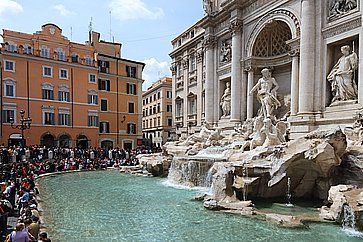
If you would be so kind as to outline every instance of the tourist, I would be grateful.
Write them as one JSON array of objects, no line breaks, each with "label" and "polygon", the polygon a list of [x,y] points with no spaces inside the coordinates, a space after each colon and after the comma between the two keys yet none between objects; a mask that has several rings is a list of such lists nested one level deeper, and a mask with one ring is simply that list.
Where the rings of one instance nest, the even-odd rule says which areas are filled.
[{"label": "tourist", "polygon": [[45,232],[43,232],[39,234],[39,238],[38,242],[51,242],[51,241],[48,237],[47,233]]},{"label": "tourist", "polygon": [[29,238],[27,230],[25,230],[25,224],[23,223],[17,223],[15,227],[15,231],[12,232],[10,236],[11,242],[29,242]]},{"label": "tourist", "polygon": [[40,227],[39,218],[34,216],[31,223],[28,227],[28,232],[33,236],[35,241],[39,240],[38,239],[38,236],[40,231]]}]

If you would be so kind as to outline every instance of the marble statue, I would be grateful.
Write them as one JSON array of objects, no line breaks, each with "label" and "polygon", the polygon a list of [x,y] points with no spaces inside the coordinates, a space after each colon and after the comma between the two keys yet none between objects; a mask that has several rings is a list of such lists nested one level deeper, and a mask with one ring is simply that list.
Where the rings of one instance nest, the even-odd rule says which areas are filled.
[{"label": "marble statue", "polygon": [[333,0],[331,6],[330,11],[329,13],[331,17],[334,17],[348,12],[352,10],[357,8],[357,0]]},{"label": "marble statue", "polygon": [[256,117],[255,121],[254,122],[254,132],[251,136],[252,139],[250,143],[250,150],[252,150],[255,148],[263,145],[266,139],[266,134],[262,132],[261,132],[264,126],[263,119],[262,117]]},{"label": "marble statue", "polygon": [[213,1],[211,0],[203,0],[203,6],[204,12],[208,15],[210,15],[212,12]]},{"label": "marble statue", "polygon": [[264,125],[262,129],[261,128],[261,133],[264,133],[265,135],[265,140],[262,146],[269,146],[280,145],[281,143],[278,132],[277,128],[273,125],[271,120],[272,119],[268,118],[263,121]]},{"label": "marble statue", "polygon": [[261,72],[263,77],[259,79],[259,80],[249,93],[249,95],[252,95],[256,90],[257,92],[257,97],[259,101],[261,104],[262,112],[264,119],[270,118],[275,110],[279,107],[281,106],[281,104],[277,98],[277,91],[279,87],[278,83],[276,82],[275,78],[272,77],[271,74],[270,70],[265,68]]},{"label": "marble statue", "polygon": [[223,96],[221,98],[220,106],[221,106],[223,114],[222,117],[226,117],[230,115],[231,109],[231,94],[230,83],[228,82],[226,82],[226,87]]},{"label": "marble statue", "polygon": [[232,50],[231,45],[227,40],[222,42],[220,53],[220,62],[225,63],[230,62],[232,58]]},{"label": "marble statue", "polygon": [[356,53],[350,51],[350,46],[346,46],[340,47],[343,55],[338,61],[333,68],[327,78],[331,83],[331,89],[334,96],[332,100],[332,103],[339,101],[356,100],[358,96],[357,86],[354,79],[354,73],[358,67],[358,58]]},{"label": "marble statue", "polygon": [[186,138],[187,139],[183,141],[178,143],[177,145],[180,146],[184,146],[195,145],[193,144],[200,142],[198,143],[206,142],[210,136],[213,132],[213,131],[210,126],[207,122],[205,122],[202,127],[201,131]]}]

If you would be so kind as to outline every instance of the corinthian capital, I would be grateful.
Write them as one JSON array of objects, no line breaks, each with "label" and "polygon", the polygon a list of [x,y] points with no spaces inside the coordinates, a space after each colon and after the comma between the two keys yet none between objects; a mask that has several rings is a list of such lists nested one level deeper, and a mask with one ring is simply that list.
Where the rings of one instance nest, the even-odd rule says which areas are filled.
[{"label": "corinthian capital", "polygon": [[214,36],[209,35],[204,37],[203,45],[205,49],[209,49],[214,47],[216,43],[216,40]]},{"label": "corinthian capital", "polygon": [[242,21],[239,19],[233,19],[232,21],[231,19],[229,30],[230,28],[230,30],[232,34],[233,35],[234,35],[238,32],[242,30]]}]

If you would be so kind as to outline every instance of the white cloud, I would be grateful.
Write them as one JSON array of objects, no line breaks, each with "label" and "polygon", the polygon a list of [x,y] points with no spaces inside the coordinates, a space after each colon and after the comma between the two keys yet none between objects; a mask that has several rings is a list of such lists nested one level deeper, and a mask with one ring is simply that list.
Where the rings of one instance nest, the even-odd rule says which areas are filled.
[{"label": "white cloud", "polygon": [[150,58],[143,61],[146,64],[143,73],[143,78],[145,81],[143,85],[143,90],[145,90],[149,87],[156,81],[166,76],[171,76],[170,66],[168,62],[166,61],[159,62],[158,60],[154,58]]},{"label": "white cloud", "polygon": [[20,4],[13,0],[0,0],[0,15],[4,13],[5,12],[10,12],[19,13],[23,11],[23,8]]},{"label": "white cloud", "polygon": [[54,9],[58,11],[60,15],[65,16],[69,16],[74,14],[75,13],[67,9],[64,5],[60,4],[56,4],[58,5],[54,5],[53,8]]},{"label": "white cloud", "polygon": [[122,21],[128,20],[143,19],[151,19],[153,20],[161,18],[164,16],[164,12],[162,8],[154,8],[152,9],[147,6],[142,0],[111,0],[109,7],[112,12],[112,15],[116,18]]}]

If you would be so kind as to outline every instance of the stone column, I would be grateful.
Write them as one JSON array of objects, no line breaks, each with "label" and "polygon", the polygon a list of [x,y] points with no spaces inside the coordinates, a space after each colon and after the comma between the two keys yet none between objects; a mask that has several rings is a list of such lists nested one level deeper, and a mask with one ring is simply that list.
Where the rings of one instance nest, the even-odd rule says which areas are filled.
[{"label": "stone column", "polygon": [[[357,53],[358,55],[359,60],[358,75],[358,103],[362,105],[363,105],[363,27],[362,25],[361,30],[359,36],[359,53]],[[363,11],[363,2],[361,5],[361,11]]]},{"label": "stone column", "polygon": [[314,96],[315,64],[315,43],[316,39],[315,20],[315,0],[301,0],[301,11],[302,15],[301,24],[300,57],[301,55],[299,86],[299,113],[304,114],[309,114],[313,113],[314,109]]},{"label": "stone column", "polygon": [[247,91],[248,73],[245,71],[243,71],[242,75],[241,92],[241,112],[241,121],[245,121],[247,118],[247,99],[248,95]]},{"label": "stone column", "polygon": [[230,121],[238,123],[241,122],[241,106],[240,108],[242,92],[241,91],[241,68],[242,46],[242,41],[241,20],[236,19],[231,22],[230,29],[232,33],[232,53],[231,76],[231,117]]},{"label": "stone column", "polygon": [[294,51],[291,56],[292,58],[292,63],[291,82],[291,115],[293,116],[297,114],[298,113],[299,89],[299,53],[298,51]]},{"label": "stone column", "polygon": [[248,71],[248,75],[247,92],[247,119],[249,119],[253,118],[253,94],[250,94],[250,92],[252,89],[254,85],[254,70],[251,68],[250,68],[246,71]]},{"label": "stone column", "polygon": [[[188,116],[189,112],[188,105],[189,107],[188,98],[189,91],[188,89],[189,71],[188,67],[189,65],[189,60],[187,56],[185,56],[182,60],[181,62],[183,70],[183,76],[184,94],[183,113],[183,125],[184,127],[189,127],[188,123]],[[188,129],[188,133],[190,132],[189,128]]]},{"label": "stone column", "polygon": [[206,99],[205,108],[205,121],[211,124],[214,122],[214,102],[219,100],[214,100],[214,84],[215,80],[214,73],[214,64],[215,60],[214,55],[214,49],[215,41],[214,37],[210,36],[206,36],[204,43],[206,59],[206,64],[205,97],[205,101]]}]

